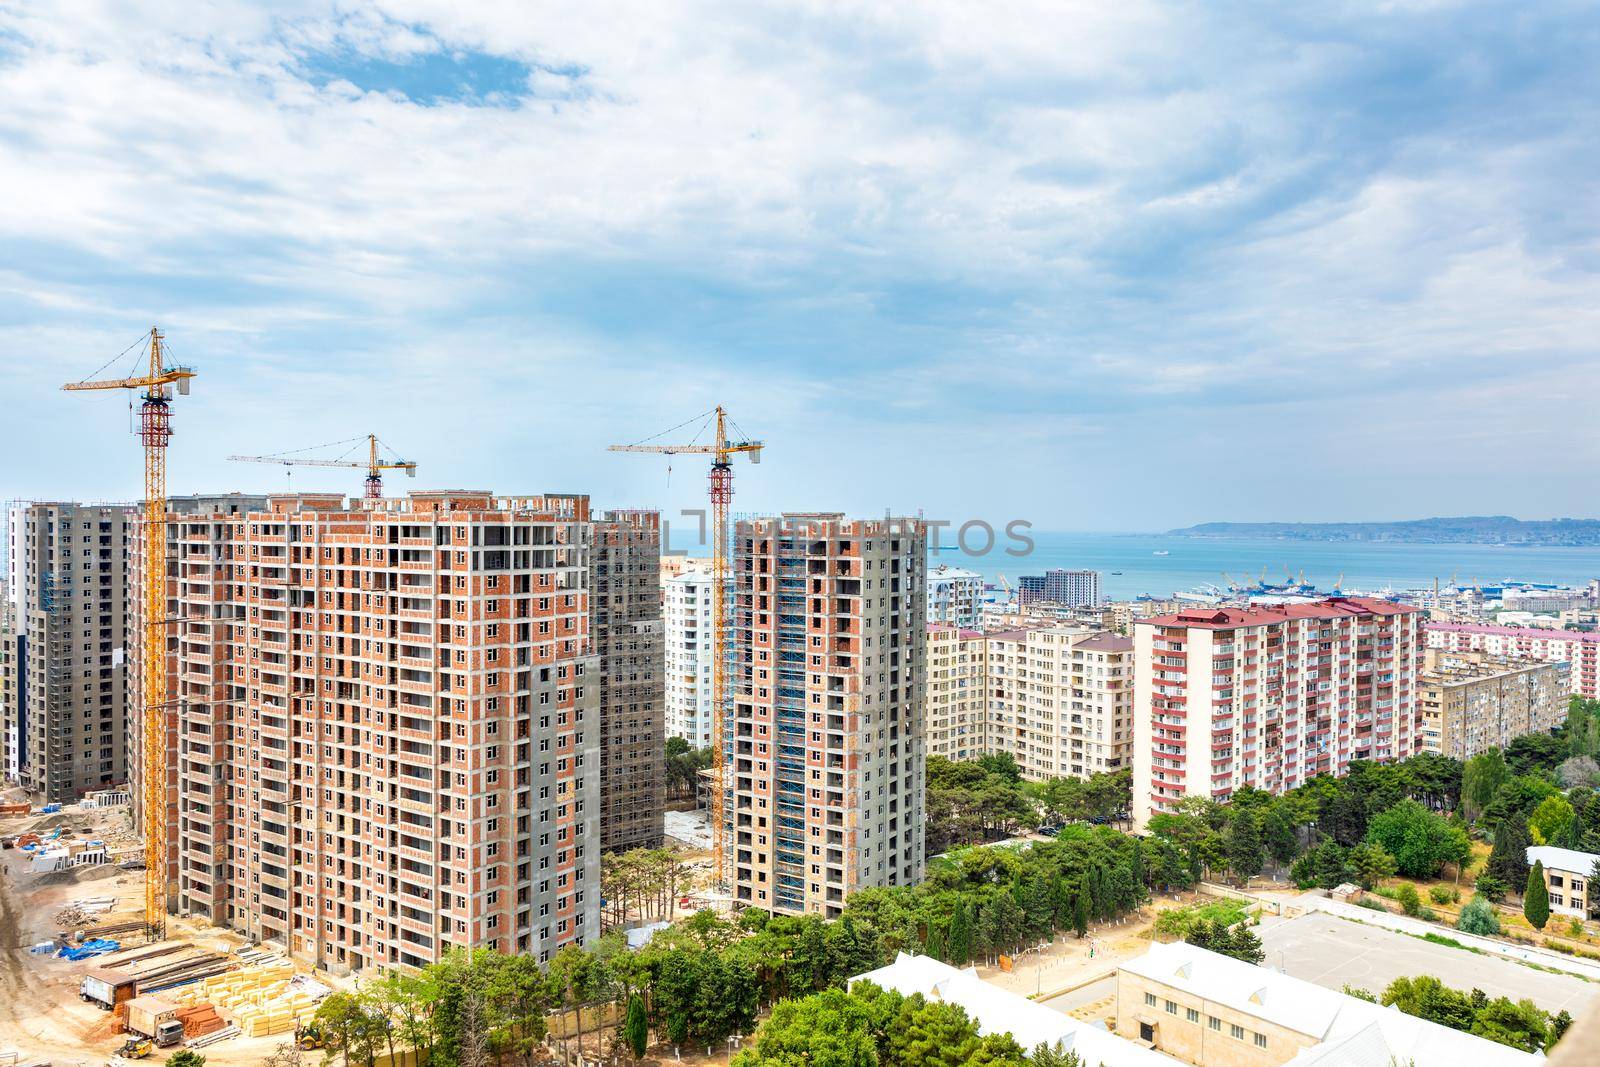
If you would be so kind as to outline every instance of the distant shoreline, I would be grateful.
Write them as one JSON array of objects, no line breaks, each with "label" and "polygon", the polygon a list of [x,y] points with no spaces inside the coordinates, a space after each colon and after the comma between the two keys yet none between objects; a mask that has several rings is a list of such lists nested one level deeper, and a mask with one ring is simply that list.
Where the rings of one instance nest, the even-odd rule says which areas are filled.
[{"label": "distant shoreline", "polygon": [[1600,548],[1600,520],[1584,519],[1521,520],[1506,516],[1473,516],[1370,523],[1299,523],[1285,522],[1251,523],[1213,522],[1169,531],[1167,535],[1189,539],[1225,539],[1250,538],[1288,542],[1466,545],[1505,548]]}]

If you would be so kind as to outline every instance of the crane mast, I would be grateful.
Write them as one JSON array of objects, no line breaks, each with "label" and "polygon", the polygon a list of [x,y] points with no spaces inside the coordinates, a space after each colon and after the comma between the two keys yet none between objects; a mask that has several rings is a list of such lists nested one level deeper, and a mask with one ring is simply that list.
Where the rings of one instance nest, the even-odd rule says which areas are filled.
[{"label": "crane mast", "polygon": [[143,713],[141,735],[143,824],[146,865],[145,920],[153,940],[164,938],[167,908],[168,862],[168,760],[167,717],[169,710],[164,628],[169,621],[166,617],[166,452],[172,432],[170,422],[171,385],[186,395],[194,372],[187,368],[165,366],[162,332],[153,326],[148,339],[149,362],[147,374],[139,377],[64,384],[66,391],[121,389],[143,390],[138,430],[144,453],[144,519],[143,624],[140,671]]},{"label": "crane mast", "polygon": [[727,603],[728,586],[731,579],[729,509],[733,496],[732,457],[743,452],[754,462],[758,462],[763,444],[759,441],[735,441],[728,439],[726,410],[720,405],[713,409],[714,437],[710,444],[661,445],[612,445],[609,451],[669,454],[706,454],[712,456],[708,485],[711,508],[712,556],[712,624],[713,630],[711,808],[714,877],[720,888],[728,885],[726,861],[725,721],[729,706]]}]

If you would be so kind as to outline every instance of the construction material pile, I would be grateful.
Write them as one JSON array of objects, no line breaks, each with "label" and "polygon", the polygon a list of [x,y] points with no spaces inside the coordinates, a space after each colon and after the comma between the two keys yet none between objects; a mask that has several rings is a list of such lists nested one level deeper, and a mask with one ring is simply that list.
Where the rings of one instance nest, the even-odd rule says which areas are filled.
[{"label": "construction material pile", "polygon": [[110,939],[90,939],[75,947],[63,947],[55,954],[58,958],[74,961],[82,961],[93,957],[105,955],[119,951],[121,947],[118,941]]},{"label": "construction material pile", "polygon": [[176,1013],[176,1017],[183,1023],[185,1038],[195,1038],[221,1030],[227,1025],[210,1002],[181,1006]]},{"label": "construction material pile", "polygon": [[326,986],[295,973],[292,965],[285,959],[251,965],[234,972],[208,978],[178,995],[180,1000],[194,1005],[205,1002],[226,1013],[246,1036],[255,1037],[292,1033],[312,1017],[318,1004],[330,991]]},{"label": "construction material pile", "polygon": [[182,987],[225,972],[236,965],[225,955],[174,942],[165,942],[120,951],[99,961],[105,966],[123,972],[137,981],[137,990],[140,995]]}]

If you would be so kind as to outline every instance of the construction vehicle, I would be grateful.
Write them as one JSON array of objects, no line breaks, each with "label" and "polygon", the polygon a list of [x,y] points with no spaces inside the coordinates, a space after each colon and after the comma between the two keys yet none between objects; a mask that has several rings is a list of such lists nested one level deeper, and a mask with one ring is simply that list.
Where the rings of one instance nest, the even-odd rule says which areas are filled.
[{"label": "construction vehicle", "polygon": [[[712,668],[712,791],[710,815],[713,846],[713,877],[717,887],[727,888],[725,780],[724,720],[728,710],[727,643],[727,597],[730,578],[728,510],[733,496],[732,456],[744,453],[752,463],[759,463],[763,443],[755,440],[730,440],[726,434],[730,420],[720,404],[710,412],[632,445],[611,445],[609,451],[666,454],[702,454],[712,456],[709,480],[709,494],[712,512],[712,625],[714,658]],[[652,444],[648,442],[700,419],[705,418],[697,437],[688,444]],[[714,423],[713,438],[709,443],[697,443],[700,435]]]},{"label": "construction vehicle", "polygon": [[181,1042],[183,1037],[183,1024],[177,1017],[178,1005],[171,1001],[152,996],[141,996],[126,1002],[126,1025],[129,1032],[151,1039],[159,1047],[170,1047]]},{"label": "construction vehicle", "polygon": [[309,1022],[297,1028],[295,1035],[295,1043],[301,1050],[314,1050],[323,1048],[326,1042],[325,1038],[317,1024],[313,1022]]},{"label": "construction vehicle", "polygon": [[96,1005],[107,1011],[114,1011],[117,1005],[133,999],[137,994],[137,978],[126,971],[107,967],[95,967],[86,972],[80,983],[80,998]]},{"label": "construction vehicle", "polygon": [[139,430],[146,465],[143,511],[144,560],[143,621],[146,631],[141,638],[142,770],[144,841],[147,862],[145,920],[153,939],[164,939],[167,908],[168,860],[168,684],[165,633],[157,629],[170,623],[166,617],[167,543],[166,518],[166,452],[171,435],[170,404],[174,394],[187,395],[195,373],[190,367],[167,366],[161,330],[152,326],[147,339],[148,366],[145,375],[65,384],[64,391],[142,390]]},{"label": "construction vehicle", "polygon": [[123,1045],[114,1055],[131,1060],[142,1059],[150,1056],[154,1048],[154,1043],[150,1038],[136,1035],[128,1037]]},{"label": "construction vehicle", "polygon": [[[364,485],[363,499],[374,500],[382,499],[382,472],[386,470],[404,470],[409,477],[415,478],[417,463],[396,458],[382,462],[379,452],[380,440],[372,433],[363,436],[264,456],[233,455],[228,457],[230,461],[269,463],[287,466],[308,466],[365,469],[367,473]],[[353,446],[343,454],[348,455],[355,445],[363,441],[367,444],[368,455],[365,462],[344,459],[342,455],[333,459],[295,458],[299,453],[345,445]]]}]

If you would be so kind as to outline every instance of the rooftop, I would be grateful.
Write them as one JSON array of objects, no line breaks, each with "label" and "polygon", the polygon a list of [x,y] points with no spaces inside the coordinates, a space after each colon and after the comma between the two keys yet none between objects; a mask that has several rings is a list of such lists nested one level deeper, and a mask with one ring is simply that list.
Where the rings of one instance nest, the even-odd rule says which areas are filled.
[{"label": "rooftop", "polygon": [[961,1006],[982,1034],[1008,1033],[1027,1051],[1042,1043],[1077,1053],[1084,1064],[1108,1067],[1179,1067],[1180,1061],[979,979],[973,969],[960,970],[933,958],[901,952],[892,964],[851,978],[851,985],[862,980],[907,996],[915,994]]},{"label": "rooftop", "polygon": [[1534,627],[1518,627],[1481,623],[1429,622],[1425,628],[1431,631],[1486,634],[1525,637],[1536,639],[1574,641],[1589,643],[1600,643],[1600,632],[1559,630]]},{"label": "rooftop", "polygon": [[1296,1067],[1399,1063],[1417,1067],[1520,1067],[1537,1063],[1540,1057],[1370,1002],[1325,989],[1310,982],[1179,942],[1154,945],[1144,956],[1122,965],[1122,970],[1307,1036],[1317,1043],[1288,1062]]},{"label": "rooftop", "polygon": [[1596,863],[1600,861],[1600,855],[1574,850],[1545,845],[1536,845],[1527,847],[1526,861],[1530,866],[1536,861],[1541,862],[1546,869],[1578,874],[1585,877],[1590,876],[1594,870]]},{"label": "rooftop", "polygon": [[1393,616],[1419,613],[1420,609],[1374,597],[1331,597],[1320,601],[1260,605],[1247,608],[1219,608],[1199,607],[1182,610],[1174,614],[1135,620],[1136,625],[1157,625],[1222,630],[1273,624],[1295,619],[1338,619],[1371,614]]}]

